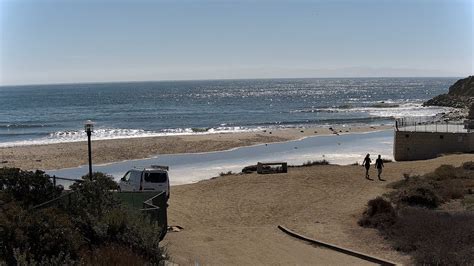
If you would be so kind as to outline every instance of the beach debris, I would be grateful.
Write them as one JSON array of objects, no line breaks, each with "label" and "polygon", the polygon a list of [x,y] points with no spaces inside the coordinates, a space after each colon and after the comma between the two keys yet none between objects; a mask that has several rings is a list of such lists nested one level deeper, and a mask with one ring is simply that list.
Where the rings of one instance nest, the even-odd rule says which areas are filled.
[{"label": "beach debris", "polygon": [[9,162],[5,160],[0,162],[3,164],[7,163]]},{"label": "beach debris", "polygon": [[314,131],[315,134],[319,133],[317,132],[319,131]]},{"label": "beach debris", "polygon": [[302,130],[299,132],[304,133],[304,131]]},{"label": "beach debris", "polygon": [[38,162],[41,162],[43,160],[40,159],[38,159],[34,161]]},{"label": "beach debris", "polygon": [[175,232],[179,232],[184,229],[184,228],[178,225],[176,226],[168,226],[168,231]]},{"label": "beach debris", "polygon": [[270,134],[272,134],[271,130],[269,133]]},{"label": "beach debris", "polygon": [[[258,162],[257,165],[257,173],[259,174],[263,174],[282,173],[287,173],[288,171],[288,166],[287,162]],[[272,166],[276,166],[277,167],[272,167]]]}]

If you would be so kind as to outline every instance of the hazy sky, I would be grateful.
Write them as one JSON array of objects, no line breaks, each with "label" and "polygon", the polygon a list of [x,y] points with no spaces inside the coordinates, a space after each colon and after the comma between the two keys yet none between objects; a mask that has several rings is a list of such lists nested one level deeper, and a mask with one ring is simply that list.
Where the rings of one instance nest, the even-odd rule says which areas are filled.
[{"label": "hazy sky", "polygon": [[473,73],[473,26],[474,0],[428,0],[386,1],[382,0],[322,1],[203,1],[82,1],[0,0],[0,85],[15,84],[139,80],[207,79],[230,78],[391,76],[465,76]]}]

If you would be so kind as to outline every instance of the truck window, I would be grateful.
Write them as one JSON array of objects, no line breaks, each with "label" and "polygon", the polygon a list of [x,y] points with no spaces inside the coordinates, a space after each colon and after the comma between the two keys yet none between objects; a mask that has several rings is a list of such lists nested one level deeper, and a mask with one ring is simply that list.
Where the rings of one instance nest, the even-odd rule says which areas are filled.
[{"label": "truck window", "polygon": [[123,181],[127,181],[127,183],[130,179],[131,172],[129,172],[131,171],[127,172],[121,180]]},{"label": "truck window", "polygon": [[145,173],[145,180],[146,182],[155,183],[163,183],[167,182],[167,174],[165,173]]}]

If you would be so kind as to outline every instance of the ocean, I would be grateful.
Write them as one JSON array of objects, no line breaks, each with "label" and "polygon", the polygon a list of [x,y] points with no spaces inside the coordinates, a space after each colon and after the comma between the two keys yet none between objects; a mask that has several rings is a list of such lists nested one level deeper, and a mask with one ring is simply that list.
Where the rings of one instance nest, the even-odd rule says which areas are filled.
[{"label": "ocean", "polygon": [[91,120],[95,122],[93,139],[107,139],[174,135],[207,134],[223,132],[240,132],[282,127],[307,127],[315,125],[327,126],[349,124],[368,124],[373,125],[391,123],[395,117],[431,116],[448,111],[444,107],[421,107],[422,102],[439,94],[447,92],[449,86],[455,82],[457,78],[333,78],[319,79],[278,79],[140,82],[11,86],[0,86],[0,147],[81,141],[86,139],[83,127],[84,121]]}]

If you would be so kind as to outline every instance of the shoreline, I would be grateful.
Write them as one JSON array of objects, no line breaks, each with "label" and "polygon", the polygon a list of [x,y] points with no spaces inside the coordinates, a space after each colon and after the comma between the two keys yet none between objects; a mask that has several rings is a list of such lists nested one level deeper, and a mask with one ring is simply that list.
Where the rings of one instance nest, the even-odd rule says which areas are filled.
[{"label": "shoreline", "polygon": [[[201,153],[230,150],[241,147],[270,143],[283,142],[303,139],[312,136],[338,135],[345,134],[371,132],[390,129],[394,126],[373,126],[369,125],[359,126],[344,125],[331,127],[288,128],[247,132],[169,136],[100,140],[92,141],[92,147],[93,163],[101,165],[123,161],[152,158],[161,154],[174,154]],[[87,145],[83,142],[76,142],[26,146],[4,147],[0,148],[0,167],[17,167],[27,170],[50,170],[72,168],[87,164]]]}]

